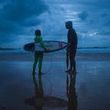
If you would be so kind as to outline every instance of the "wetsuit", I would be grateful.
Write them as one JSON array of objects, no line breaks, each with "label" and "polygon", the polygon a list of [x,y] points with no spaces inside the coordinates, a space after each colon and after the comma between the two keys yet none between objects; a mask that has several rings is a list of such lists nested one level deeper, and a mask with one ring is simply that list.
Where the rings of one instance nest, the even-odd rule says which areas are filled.
[{"label": "wetsuit", "polygon": [[74,29],[72,28],[68,30],[67,39],[68,37],[68,42],[67,53],[67,58],[68,56],[67,60],[68,59],[70,63],[70,68],[71,70],[74,66],[74,61],[76,53],[77,45],[77,35]]},{"label": "wetsuit", "polygon": [[41,47],[45,49],[46,49],[43,41],[41,36],[36,36],[34,39],[35,43],[40,43]]},{"label": "wetsuit", "polygon": [[[34,57],[35,59],[34,58],[33,71],[33,75],[35,73],[35,69],[38,62],[38,66],[39,70],[38,69],[39,74],[41,74],[42,66],[43,56],[43,52],[35,51]],[[45,49],[46,49],[43,41],[41,36],[36,36],[34,39],[35,43],[40,43],[41,47]]]}]

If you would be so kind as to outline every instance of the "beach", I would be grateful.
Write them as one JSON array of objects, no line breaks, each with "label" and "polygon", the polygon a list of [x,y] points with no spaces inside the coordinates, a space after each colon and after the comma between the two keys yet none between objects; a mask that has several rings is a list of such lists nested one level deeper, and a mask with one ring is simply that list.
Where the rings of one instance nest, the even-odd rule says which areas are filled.
[{"label": "beach", "polygon": [[[43,110],[68,110],[69,106],[72,110],[72,107],[76,110],[108,110],[110,109],[109,105],[110,93],[110,73],[110,53],[101,53],[95,52],[97,53],[91,52],[92,53],[85,52],[81,52],[77,53],[76,58],[76,77],[74,88],[72,93],[73,101],[70,105],[74,105],[75,106],[70,107],[69,104],[66,87],[67,87],[67,76],[69,77],[68,73],[65,72],[66,68],[65,56],[65,52],[54,52],[56,53],[44,54],[43,67],[42,71],[45,73],[42,77],[41,81],[43,86],[43,91],[45,99],[48,102],[45,104],[41,104],[39,100],[40,106]],[[32,75],[32,69],[34,58],[34,53],[27,52],[23,52],[4,51],[0,52],[0,84],[1,82],[0,91],[0,110],[37,110],[39,109],[35,108],[34,104],[30,104],[27,100],[30,99],[36,95],[35,86],[33,82]],[[36,70],[36,80],[38,79],[37,72],[37,67]],[[59,104],[57,104],[58,102],[59,100]],[[48,98],[51,97],[53,98]]]},{"label": "beach", "polygon": [[[110,46],[110,0],[91,0],[0,0],[0,110],[110,110]],[[41,36],[38,41],[42,42],[41,44],[45,50],[52,53],[44,53],[42,69],[42,73],[40,76],[38,73],[38,64],[35,70],[34,65],[34,52],[28,52],[36,48],[29,46],[29,50],[25,48],[26,44],[36,42],[36,36]],[[76,47],[77,44],[77,52],[76,57],[74,63],[74,67],[73,71],[66,72],[67,68],[66,57],[66,49],[63,49],[64,45],[60,42],[64,42],[71,47],[70,42]],[[52,45],[43,45],[43,41],[51,41]],[[71,22],[69,27],[74,28],[68,30],[66,25],[68,21]],[[57,44],[53,45],[55,41],[59,42],[57,48]],[[39,34],[36,35],[36,30],[40,30]],[[51,50],[51,47],[53,51],[59,49],[53,53]],[[72,30],[76,30],[74,31],[75,37]],[[77,39],[75,36],[77,35]],[[61,49],[59,52],[58,50]],[[40,63],[39,66],[40,69]]]}]

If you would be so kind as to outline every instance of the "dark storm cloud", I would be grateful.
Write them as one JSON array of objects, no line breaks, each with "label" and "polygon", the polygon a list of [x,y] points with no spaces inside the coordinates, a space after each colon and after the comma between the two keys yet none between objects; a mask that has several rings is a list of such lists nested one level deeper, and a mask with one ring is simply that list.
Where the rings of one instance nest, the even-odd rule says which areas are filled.
[{"label": "dark storm cloud", "polygon": [[39,24],[40,21],[36,18],[41,14],[46,10],[47,10],[47,8],[45,4],[40,0],[7,0],[9,1],[5,0],[1,0],[0,3],[0,34],[3,34],[4,35],[8,33],[13,34],[17,32],[17,31],[21,31],[25,28],[30,26],[34,26],[38,24]]},{"label": "dark storm cloud", "polygon": [[79,12],[78,17],[82,20],[86,20],[88,16],[88,13],[85,11],[84,11],[80,13]]},{"label": "dark storm cloud", "polygon": [[5,11],[6,13],[5,12],[5,17],[10,20],[17,21],[24,20],[34,15],[38,15],[37,16],[43,12],[45,8],[44,7],[44,6],[41,1],[35,0],[11,0],[11,2],[4,6]]},{"label": "dark storm cloud", "polygon": [[110,27],[110,20],[109,20],[105,22],[104,25],[104,26],[109,27]]}]

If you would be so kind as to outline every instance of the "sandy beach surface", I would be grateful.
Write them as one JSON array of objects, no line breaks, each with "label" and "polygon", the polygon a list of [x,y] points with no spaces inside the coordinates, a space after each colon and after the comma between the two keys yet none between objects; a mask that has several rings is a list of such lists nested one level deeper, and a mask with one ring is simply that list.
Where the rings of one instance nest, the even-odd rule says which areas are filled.
[{"label": "sandy beach surface", "polygon": [[[0,110],[110,110],[110,100],[109,102],[110,96],[110,53],[78,53],[76,59],[76,71],[77,71],[75,83],[72,90],[72,96],[70,93],[70,101],[67,94],[67,76],[69,77],[65,71],[66,69],[65,54],[63,53],[57,54],[59,53],[54,53],[46,55],[44,55],[43,68],[44,75],[42,75],[42,78],[40,83],[42,82],[44,96],[48,98],[44,100],[46,104],[42,104],[42,100],[35,100],[35,97],[37,93],[35,85],[33,82],[32,77],[32,67],[34,59],[33,53],[27,53],[29,52],[24,53],[20,52],[0,52],[0,106]],[[36,70],[36,80],[38,79],[37,72],[37,67]],[[35,105],[40,105],[36,107]]]}]

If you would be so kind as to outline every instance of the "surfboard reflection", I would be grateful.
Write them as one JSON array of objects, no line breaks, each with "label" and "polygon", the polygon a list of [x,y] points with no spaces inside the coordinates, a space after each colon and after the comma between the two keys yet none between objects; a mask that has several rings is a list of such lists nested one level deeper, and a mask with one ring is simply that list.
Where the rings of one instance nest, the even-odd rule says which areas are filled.
[{"label": "surfboard reflection", "polygon": [[66,80],[67,87],[66,88],[68,101],[67,108],[67,110],[77,110],[77,102],[78,104],[77,100],[77,96],[75,87],[76,81],[76,63],[74,59],[74,70],[70,71],[69,70],[69,74],[67,74],[67,82]]}]

